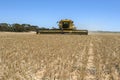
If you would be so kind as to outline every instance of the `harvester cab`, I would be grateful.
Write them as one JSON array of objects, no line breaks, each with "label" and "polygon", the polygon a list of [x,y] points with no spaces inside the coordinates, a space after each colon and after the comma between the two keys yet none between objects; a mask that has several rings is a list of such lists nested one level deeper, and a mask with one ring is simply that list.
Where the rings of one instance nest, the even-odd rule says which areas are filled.
[{"label": "harvester cab", "polygon": [[69,30],[72,29],[70,30],[75,29],[74,25],[72,20],[64,19],[66,20],[61,20],[59,21],[59,25],[58,25],[60,29],[66,30],[69,29]]}]

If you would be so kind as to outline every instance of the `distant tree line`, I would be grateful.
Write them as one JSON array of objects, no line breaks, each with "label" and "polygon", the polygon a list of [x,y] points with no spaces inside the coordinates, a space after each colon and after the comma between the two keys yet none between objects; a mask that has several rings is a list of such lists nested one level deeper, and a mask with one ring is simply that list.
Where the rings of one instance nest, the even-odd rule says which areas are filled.
[{"label": "distant tree line", "polygon": [[0,31],[14,32],[23,32],[36,31],[36,29],[40,28],[39,27],[34,25],[26,24],[20,24],[16,23],[12,24],[4,23],[0,23]]}]

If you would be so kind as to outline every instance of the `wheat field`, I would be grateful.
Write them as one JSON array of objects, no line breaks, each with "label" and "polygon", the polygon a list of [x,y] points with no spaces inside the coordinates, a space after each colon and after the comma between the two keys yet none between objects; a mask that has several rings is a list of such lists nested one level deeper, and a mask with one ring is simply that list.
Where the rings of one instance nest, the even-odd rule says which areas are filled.
[{"label": "wheat field", "polygon": [[102,34],[96,35],[46,35],[37,35],[34,33],[14,33],[0,32],[0,80],[120,80],[120,34],[112,34],[100,35]]}]

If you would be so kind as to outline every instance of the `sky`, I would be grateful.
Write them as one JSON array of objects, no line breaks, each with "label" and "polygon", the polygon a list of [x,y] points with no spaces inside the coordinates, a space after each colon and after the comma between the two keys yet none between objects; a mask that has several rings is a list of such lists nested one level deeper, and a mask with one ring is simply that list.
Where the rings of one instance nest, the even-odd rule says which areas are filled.
[{"label": "sky", "polygon": [[75,25],[77,28],[78,29],[86,29],[92,31],[100,30],[105,31],[120,31],[120,0],[0,0],[0,23],[7,23],[11,24],[16,23],[25,24],[23,23],[34,25],[36,25],[40,27],[44,27],[49,28],[54,27],[58,28],[58,23],[55,23],[58,21],[62,19],[69,19],[73,20]]}]

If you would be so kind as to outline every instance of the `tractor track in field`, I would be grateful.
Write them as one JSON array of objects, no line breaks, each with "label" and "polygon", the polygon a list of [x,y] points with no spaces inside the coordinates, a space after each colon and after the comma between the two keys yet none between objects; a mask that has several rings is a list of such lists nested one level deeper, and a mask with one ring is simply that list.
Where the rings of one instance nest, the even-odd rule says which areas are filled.
[{"label": "tractor track in field", "polygon": [[86,74],[87,74],[84,79],[87,80],[96,80],[95,73],[96,68],[95,70],[94,60],[94,56],[93,47],[94,46],[92,42],[91,41],[89,46],[88,53],[88,59],[86,69]]}]

